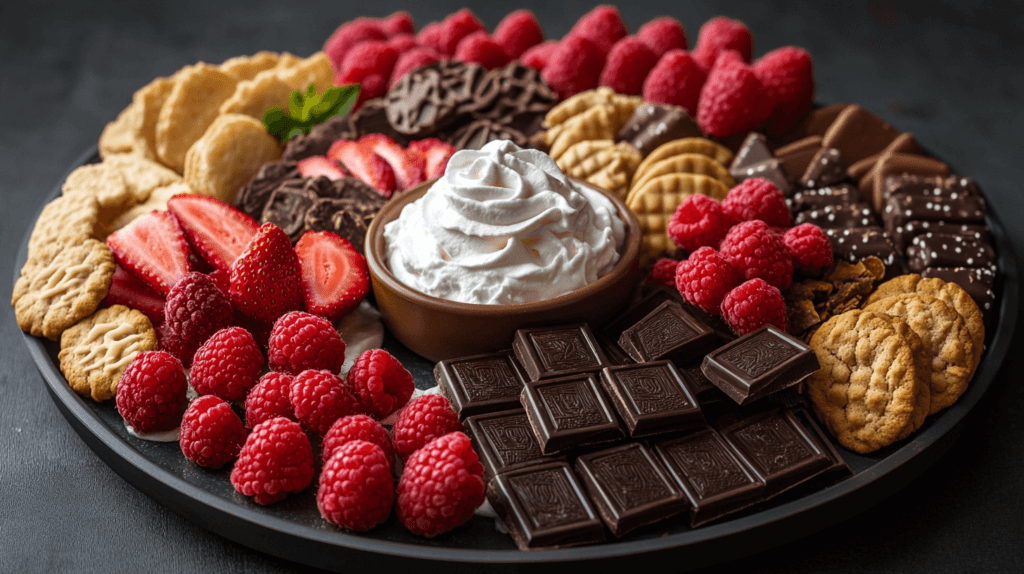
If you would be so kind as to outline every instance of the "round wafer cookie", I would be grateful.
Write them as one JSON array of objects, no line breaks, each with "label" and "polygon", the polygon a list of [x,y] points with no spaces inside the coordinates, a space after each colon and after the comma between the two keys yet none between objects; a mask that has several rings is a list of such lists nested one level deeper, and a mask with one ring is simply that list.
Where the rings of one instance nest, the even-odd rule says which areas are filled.
[{"label": "round wafer cookie", "polygon": [[627,205],[636,215],[640,223],[642,232],[641,259],[647,261],[655,259],[664,253],[674,251],[675,247],[667,235],[667,226],[676,208],[689,196],[695,194],[703,194],[721,200],[728,191],[722,183],[715,179],[707,176],[694,174],[674,173],[655,178],[647,183],[627,200]]},{"label": "round wafer cookie", "polygon": [[724,166],[728,166],[732,161],[733,153],[723,146],[705,138],[683,138],[673,140],[661,145],[649,154],[637,169],[634,178],[642,177],[646,170],[658,162],[680,154],[693,153],[704,155],[716,161]]},{"label": "round wafer cookie", "polygon": [[684,153],[659,161],[651,166],[639,177],[635,177],[630,191],[639,189],[650,180],[660,176],[675,173],[689,173],[708,176],[718,180],[728,189],[735,187],[735,181],[723,165],[705,155],[692,153]]}]

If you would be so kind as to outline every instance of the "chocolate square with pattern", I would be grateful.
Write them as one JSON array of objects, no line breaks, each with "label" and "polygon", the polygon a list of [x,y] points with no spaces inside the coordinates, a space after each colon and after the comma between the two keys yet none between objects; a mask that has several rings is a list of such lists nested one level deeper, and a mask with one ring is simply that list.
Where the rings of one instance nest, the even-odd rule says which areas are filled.
[{"label": "chocolate square with pattern", "polygon": [[694,362],[683,365],[677,365],[677,369],[685,381],[688,387],[694,394],[700,404],[727,399],[729,397],[712,383],[703,372],[701,368],[702,358]]},{"label": "chocolate square with pattern", "polygon": [[928,232],[944,234],[960,235],[986,243],[991,243],[991,234],[987,225],[982,224],[954,223],[949,223],[941,221],[909,221],[894,230],[891,237],[896,248],[902,253],[910,246],[913,239],[918,236]]},{"label": "chocolate square with pattern", "polygon": [[621,425],[607,396],[593,373],[585,373],[570,376],[527,383],[519,396],[543,454],[547,455],[557,453],[573,447],[585,446],[622,439],[624,435]]},{"label": "chocolate square with pattern", "polygon": [[579,481],[567,463],[563,461],[509,471],[496,476],[488,485],[486,494],[488,500],[504,523],[517,547],[522,550],[532,550],[542,548],[560,548],[605,541],[605,530],[602,521]]},{"label": "chocolate square with pattern", "polygon": [[690,502],[690,527],[696,527],[753,505],[763,498],[765,491],[764,485],[728,442],[726,442],[714,429],[707,428],[681,437],[653,442],[652,448]]},{"label": "chocolate square with pattern", "polygon": [[576,473],[608,528],[618,538],[637,528],[668,518],[688,509],[689,505],[687,499],[651,451],[641,443],[632,443],[582,455],[577,458],[574,466]]},{"label": "chocolate square with pattern", "polygon": [[818,209],[814,209],[798,213],[794,220],[794,225],[799,225],[805,223],[813,223],[824,229],[825,228],[866,227],[878,225],[878,220],[870,206],[866,203],[859,203],[839,205],[827,205]]},{"label": "chocolate square with pattern", "polygon": [[897,250],[881,227],[872,226],[870,227],[838,228],[829,228],[823,229],[831,244],[834,260],[840,260],[855,263],[868,256],[876,256],[885,264],[887,277],[903,274],[904,268],[901,254]]},{"label": "chocolate square with pattern", "polygon": [[433,373],[441,392],[450,402],[460,419],[477,414],[516,408],[520,406],[519,397],[526,380],[511,350],[485,354],[440,361],[436,364]]},{"label": "chocolate square with pattern", "polygon": [[820,368],[815,352],[807,344],[770,325],[739,338],[707,354],[701,367],[708,379],[741,406],[769,394],[793,386]]},{"label": "chocolate square with pattern", "polygon": [[791,210],[796,213],[825,207],[831,205],[841,206],[860,202],[860,194],[856,187],[848,183],[842,183],[834,185],[798,191],[788,201]]},{"label": "chocolate square with pattern", "polygon": [[601,383],[611,399],[612,403],[632,438],[638,438],[665,432],[684,430],[705,424],[695,393],[687,384],[671,361],[658,361],[624,366],[604,368],[601,372]]},{"label": "chocolate square with pattern", "polygon": [[882,217],[886,231],[892,235],[896,229],[910,221],[926,221],[935,222],[983,224],[985,219],[985,205],[982,197],[962,197],[955,199],[941,197],[900,194],[892,196],[888,199],[882,212]]},{"label": "chocolate square with pattern", "polygon": [[474,415],[466,418],[465,427],[475,449],[478,454],[488,480],[500,473],[513,469],[554,461],[556,457],[544,456],[525,412],[521,407],[504,411]]},{"label": "chocolate square with pattern", "polygon": [[854,473],[851,468],[842,457],[827,435],[816,422],[815,417],[811,415],[808,409],[803,406],[790,406],[789,410],[807,433],[810,438],[814,440],[831,462],[831,466],[818,475],[818,479],[827,477],[829,484],[850,476]]},{"label": "chocolate square with pattern", "polygon": [[923,278],[937,278],[959,285],[977,304],[982,312],[984,321],[987,326],[994,311],[995,299],[993,289],[995,271],[990,268],[943,267],[941,268],[927,268],[920,273]]},{"label": "chocolate square with pattern", "polygon": [[986,243],[971,239],[961,235],[941,234],[929,232],[915,237],[906,251],[908,269],[918,273],[929,267],[968,267],[991,268],[995,266],[995,253],[991,246]]},{"label": "chocolate square with pattern", "polygon": [[603,351],[587,324],[577,323],[557,326],[521,329],[516,332],[513,344],[513,349],[517,358],[529,377],[533,381],[586,371],[597,371],[612,364]]},{"label": "chocolate square with pattern", "polygon": [[718,339],[713,330],[684,310],[680,303],[667,300],[635,324],[624,331],[618,340],[619,346],[638,362],[644,362],[665,359],[688,361],[698,357],[718,345]]},{"label": "chocolate square with pattern", "polygon": [[638,300],[619,315],[608,321],[601,329],[607,336],[614,340],[618,339],[624,330],[633,325],[663,303],[670,300],[681,302],[682,298],[677,290],[671,290],[660,285]]}]

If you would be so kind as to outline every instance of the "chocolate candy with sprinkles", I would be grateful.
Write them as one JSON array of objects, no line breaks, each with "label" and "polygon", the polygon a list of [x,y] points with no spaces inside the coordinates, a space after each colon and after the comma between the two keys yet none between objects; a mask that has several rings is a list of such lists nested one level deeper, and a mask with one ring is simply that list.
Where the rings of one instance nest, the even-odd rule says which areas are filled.
[{"label": "chocolate candy with sprinkles", "polygon": [[914,237],[906,252],[908,268],[915,272],[920,272],[929,267],[960,267],[993,268],[995,264],[995,254],[991,246],[985,243],[958,235],[929,233]]},{"label": "chocolate candy with sprinkles", "polygon": [[789,201],[791,210],[796,213],[825,207],[831,205],[841,206],[860,202],[860,194],[856,187],[848,183],[840,183],[838,184],[812,189],[797,191]]},{"label": "chocolate candy with sprinkles", "polygon": [[837,228],[877,226],[878,222],[874,213],[867,203],[856,203],[847,205],[831,205],[816,209],[799,213],[795,218],[794,225],[799,225],[805,223],[813,223],[822,228]]}]

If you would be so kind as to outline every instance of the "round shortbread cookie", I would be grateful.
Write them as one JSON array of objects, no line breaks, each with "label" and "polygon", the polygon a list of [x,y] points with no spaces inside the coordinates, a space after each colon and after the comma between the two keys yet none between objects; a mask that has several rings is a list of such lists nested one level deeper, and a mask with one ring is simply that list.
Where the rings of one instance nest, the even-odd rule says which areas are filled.
[{"label": "round shortbread cookie", "polygon": [[96,312],[64,331],[61,337],[61,350],[58,356],[61,371],[74,391],[98,401],[107,400],[115,396],[118,381],[129,363],[139,352],[156,350],[158,346],[156,333],[149,319],[140,311],[121,305],[115,305]]},{"label": "round shortbread cookie", "polygon": [[885,315],[899,335],[906,339],[911,348],[918,382],[914,410],[910,421],[897,438],[897,441],[905,439],[922,426],[930,411],[931,396],[930,373],[930,360],[931,350],[905,321],[900,317]]},{"label": "round shortbread cookie", "polygon": [[916,287],[916,293],[933,296],[951,306],[964,320],[966,326],[970,333],[974,347],[973,362],[971,369],[972,374],[980,363],[981,355],[984,349],[985,331],[982,312],[972,297],[961,287],[955,283],[945,281],[938,278],[929,278],[920,280]]}]

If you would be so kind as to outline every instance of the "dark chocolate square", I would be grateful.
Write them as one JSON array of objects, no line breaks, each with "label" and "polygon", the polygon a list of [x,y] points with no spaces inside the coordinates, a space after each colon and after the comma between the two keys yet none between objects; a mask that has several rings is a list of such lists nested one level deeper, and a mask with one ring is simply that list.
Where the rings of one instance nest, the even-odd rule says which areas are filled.
[{"label": "dark chocolate square", "polygon": [[745,405],[768,394],[793,386],[820,368],[815,352],[803,342],[783,332],[772,324],[735,340],[713,351],[704,357],[702,369],[708,379],[740,405]]},{"label": "dark chocolate square", "polygon": [[589,371],[597,371],[612,364],[603,351],[586,323],[578,323],[558,326],[521,329],[517,331],[513,343],[513,350],[529,377],[533,381],[574,373]]},{"label": "dark chocolate square", "polygon": [[665,301],[634,325],[626,329],[619,338],[619,346],[638,362],[654,361],[659,359],[686,360],[695,359],[717,345],[719,341],[713,330],[684,310],[680,304],[674,301]]},{"label": "dark chocolate square", "polygon": [[539,443],[524,410],[518,407],[517,409],[471,416],[466,419],[465,426],[485,471],[485,476],[489,479],[495,475],[508,470],[553,461],[553,457],[546,457],[542,454]]},{"label": "dark chocolate square", "polygon": [[435,367],[433,372],[440,389],[441,394],[448,398],[453,408],[461,419],[482,413],[516,408],[520,406],[519,396],[526,381],[524,376],[511,350],[496,353],[479,355],[440,361]]},{"label": "dark chocolate square", "polygon": [[521,394],[521,400],[544,455],[553,454],[569,448],[607,442],[623,438],[623,431],[611,405],[593,372],[527,383]]},{"label": "dark chocolate square", "polygon": [[660,361],[608,368],[601,371],[601,381],[621,419],[624,423],[631,437],[637,438],[670,431],[684,430],[705,424],[695,393],[691,390],[674,365],[669,361]]}]

